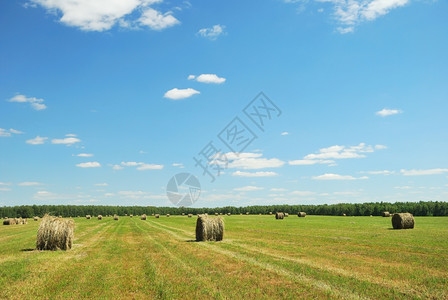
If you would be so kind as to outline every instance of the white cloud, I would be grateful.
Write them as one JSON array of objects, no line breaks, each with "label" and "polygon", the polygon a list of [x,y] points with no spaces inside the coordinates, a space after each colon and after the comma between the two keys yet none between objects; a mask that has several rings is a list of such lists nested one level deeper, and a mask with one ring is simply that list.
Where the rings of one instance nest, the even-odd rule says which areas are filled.
[{"label": "white cloud", "polygon": [[363,179],[367,179],[369,178],[365,176],[357,178],[349,175],[342,175],[330,173],[328,173],[321,175],[312,177],[313,180],[352,180]]},{"label": "white cloud", "polygon": [[296,160],[288,161],[288,164],[291,165],[307,165],[324,164],[332,164],[336,162],[332,160],[319,160],[305,159],[303,160]]},{"label": "white cloud", "polygon": [[86,162],[84,163],[80,163],[76,165],[77,167],[86,168],[92,168],[101,167],[101,164],[98,162]]},{"label": "white cloud", "polygon": [[0,186],[8,186],[12,184],[8,182],[0,182]]},{"label": "white cloud", "polygon": [[315,195],[315,192],[307,191],[293,191],[289,194],[297,196],[305,196],[303,197],[308,196]]},{"label": "white cloud", "polygon": [[[333,16],[339,24],[338,31],[342,34],[353,32],[355,27],[361,23],[374,20],[381,16],[388,14],[392,10],[405,5],[410,2],[408,0],[315,0],[315,2],[322,3],[330,3],[333,7]],[[300,2],[300,5],[304,5],[308,1],[294,0],[285,0],[286,3],[295,3]],[[318,12],[323,12],[323,9],[319,7]]]},{"label": "white cloud", "polygon": [[14,134],[23,134],[24,132],[11,128],[9,130],[1,128],[0,129],[0,137],[11,137],[13,133]]},{"label": "white cloud", "polygon": [[237,171],[233,173],[232,176],[247,177],[267,177],[276,176],[279,175],[275,172],[260,171],[256,172],[249,172]]},{"label": "white cloud", "polygon": [[11,188],[1,187],[0,186],[0,191],[11,191]]},{"label": "white cloud", "polygon": [[193,80],[197,77],[194,75],[189,75],[187,79],[189,80]]},{"label": "white cloud", "polygon": [[36,182],[23,182],[19,183],[16,185],[21,186],[37,186],[42,185],[42,183]]},{"label": "white cloud", "polygon": [[385,145],[376,145],[373,147],[377,150],[382,150],[387,149],[387,146]]},{"label": "white cloud", "polygon": [[74,134],[67,134],[64,136],[69,137],[75,137],[78,135]]},{"label": "white cloud", "polygon": [[229,163],[228,168],[254,169],[275,168],[277,168],[283,166],[285,162],[282,161],[276,158],[266,159],[268,158],[241,158],[233,161]]},{"label": "white cloud", "polygon": [[287,191],[287,189],[281,188],[271,188],[270,191],[277,192],[282,192]]},{"label": "white cloud", "polygon": [[401,110],[393,109],[387,109],[385,108],[381,110],[376,112],[376,115],[383,117],[390,116],[390,115],[394,115],[402,113],[402,111]]},{"label": "white cloud", "polygon": [[207,38],[211,40],[215,40],[221,35],[225,34],[225,26],[222,26],[218,24],[219,25],[214,25],[213,27],[209,28],[205,28],[201,29],[198,31],[198,35]]},{"label": "white cloud", "polygon": [[[313,160],[318,159],[322,160],[335,159],[339,159],[362,158],[367,156],[363,153],[370,153],[374,152],[374,148],[370,145],[366,145],[365,143],[361,143],[356,146],[343,146],[337,145],[331,146],[327,148],[323,148],[319,150],[319,153],[309,154],[304,157],[305,160]],[[329,161],[324,163],[330,163]]]},{"label": "white cloud", "polygon": [[[208,83],[220,84],[225,82],[226,80],[226,78],[220,77],[215,74],[202,74],[194,78],[194,75],[190,75],[189,77],[190,81],[192,79],[194,79],[198,82],[205,83],[210,84]],[[193,76],[193,78],[190,78],[190,76]]]},{"label": "white cloud", "polygon": [[149,8],[143,11],[141,18],[140,16],[139,23],[141,24],[149,27],[154,30],[161,30],[166,28],[171,27],[180,23],[175,17],[173,17],[171,12],[166,12],[168,13],[163,14],[151,8]]},{"label": "white cloud", "polygon": [[93,157],[93,154],[85,153],[81,153],[76,155],[78,157]]},{"label": "white cloud", "polygon": [[67,138],[59,139],[52,139],[51,142],[53,144],[58,144],[73,145],[75,143],[81,142],[81,140],[77,138],[73,137],[65,137]]},{"label": "white cloud", "polygon": [[113,165],[112,169],[113,167],[113,170],[120,170],[124,169],[124,167],[119,165]]},{"label": "white cloud", "polygon": [[163,165],[155,164],[149,164],[141,162],[121,162],[121,166],[116,165],[112,168],[115,170],[120,170],[124,167],[137,167],[137,170],[141,171],[148,170],[159,170],[163,169],[164,166]]},{"label": "white cloud", "polygon": [[95,186],[108,186],[108,184],[106,183],[99,183],[95,184]]},{"label": "white cloud", "polygon": [[44,144],[48,138],[47,137],[43,137],[37,136],[33,139],[26,140],[26,143],[34,145],[37,145]]},{"label": "white cloud", "polygon": [[175,167],[184,168],[184,167],[183,163],[173,163],[172,166]]},{"label": "white cloud", "polygon": [[251,186],[243,186],[245,187],[235,188],[233,189],[236,191],[254,191],[261,190],[265,189],[263,187]]},{"label": "white cloud", "polygon": [[160,30],[177,24],[180,22],[168,12],[164,14],[148,6],[153,4],[162,2],[162,0],[129,0],[125,1],[121,0],[97,0],[93,1],[87,0],[31,0],[32,2],[40,5],[55,15],[61,15],[60,22],[66,25],[78,28],[85,31],[103,31],[111,29],[116,24],[122,27],[130,29],[137,29],[146,26],[155,30]]},{"label": "white cloud", "polygon": [[286,132],[282,132],[281,135],[284,136],[289,135],[289,133],[285,131]]},{"label": "white cloud", "polygon": [[43,110],[47,108],[47,106],[43,103],[44,101],[44,99],[40,99],[33,97],[27,97],[24,95],[19,94],[9,99],[9,102],[28,103],[30,103],[31,107],[36,110]]},{"label": "white cloud", "polygon": [[200,92],[196,90],[191,88],[183,89],[173,88],[165,93],[164,96],[166,98],[174,100],[178,100],[188,98],[196,94],[200,94]]},{"label": "white cloud", "polygon": [[429,175],[439,175],[448,172],[448,169],[436,168],[434,169],[418,170],[412,169],[414,170],[407,170],[403,169],[399,171],[405,176],[410,176]]},{"label": "white cloud", "polygon": [[374,175],[391,175],[395,173],[394,171],[384,170],[381,170],[377,171],[365,171],[360,173],[364,173]]}]

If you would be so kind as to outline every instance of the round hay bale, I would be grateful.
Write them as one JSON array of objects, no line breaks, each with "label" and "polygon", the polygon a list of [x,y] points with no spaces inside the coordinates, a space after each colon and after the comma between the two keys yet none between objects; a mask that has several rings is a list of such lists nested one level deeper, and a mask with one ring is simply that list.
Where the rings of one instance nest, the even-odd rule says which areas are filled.
[{"label": "round hay bale", "polygon": [[289,217],[289,213],[284,213],[284,217]]},{"label": "round hay bale", "polygon": [[395,213],[392,217],[392,224],[394,229],[413,229],[415,224],[414,218],[412,214],[408,213]]},{"label": "round hay bale", "polygon": [[131,219],[133,216],[133,214],[128,215],[130,216]]},{"label": "round hay bale", "polygon": [[147,218],[146,214],[144,214],[141,216],[141,220],[146,220]]},{"label": "round hay bale", "polygon": [[345,217],[347,215],[344,213],[341,215]]},{"label": "round hay bale", "polygon": [[98,217],[98,220],[102,220],[103,218],[103,216],[102,215],[98,215],[97,219]]},{"label": "round hay bale", "polygon": [[91,215],[86,215],[86,219],[91,219]]},{"label": "round hay bale", "polygon": [[192,216],[192,214],[188,214],[188,218],[191,218]]},{"label": "round hay bale", "polygon": [[119,220],[119,216],[118,215],[114,215],[114,220]]},{"label": "round hay bale", "polygon": [[3,219],[7,219],[9,218],[5,216]]},{"label": "round hay bale", "polygon": [[231,216],[231,213],[227,213],[227,216]]},{"label": "round hay bale", "polygon": [[215,215],[216,216],[220,215],[216,212]]},{"label": "round hay bale", "polygon": [[274,213],[270,212],[269,211],[269,215],[272,215]]},{"label": "round hay bale", "polygon": [[6,219],[3,221],[3,225],[16,225],[16,220],[12,218],[8,218],[10,219]]},{"label": "round hay bale", "polygon": [[42,220],[37,233],[36,250],[66,250],[71,249],[74,236],[74,229],[75,225],[73,219],[66,219],[58,218],[47,215],[45,215]]},{"label": "round hay bale", "polygon": [[128,214],[125,214],[125,216],[128,216]]},{"label": "round hay bale", "polygon": [[276,212],[275,217],[275,219],[284,219],[284,215],[285,216],[283,212]]},{"label": "round hay bale", "polygon": [[21,224],[27,224],[27,219],[25,218],[23,219],[21,219]]},{"label": "round hay bale", "polygon": [[382,217],[390,217],[391,215],[389,211],[386,211],[382,212]]},{"label": "round hay bale", "polygon": [[298,217],[306,217],[306,213],[304,212],[299,212],[298,215]]},{"label": "round hay bale", "polygon": [[155,214],[155,218],[159,218],[161,216],[159,214]]},{"label": "round hay bale", "polygon": [[246,215],[249,215],[249,212],[246,212]]},{"label": "round hay bale", "polygon": [[170,214],[166,214],[166,217],[170,217]]},{"label": "round hay bale", "polygon": [[154,216],[156,214],[152,213],[151,216]]},{"label": "round hay bale", "polygon": [[205,215],[199,215],[196,224],[196,241],[220,241],[223,239],[224,229],[224,222],[221,217],[213,218],[209,217]]},{"label": "round hay bale", "polygon": [[182,216],[185,216],[185,213],[182,213]]},{"label": "round hay bale", "polygon": [[33,219],[34,221],[38,221],[39,219],[36,215]]}]

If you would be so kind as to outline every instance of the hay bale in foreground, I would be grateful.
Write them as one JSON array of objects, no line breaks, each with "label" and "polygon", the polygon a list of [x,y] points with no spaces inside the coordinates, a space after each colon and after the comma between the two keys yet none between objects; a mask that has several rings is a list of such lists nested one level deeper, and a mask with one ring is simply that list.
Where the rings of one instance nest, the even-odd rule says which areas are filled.
[{"label": "hay bale in foreground", "polygon": [[166,214],[166,217],[170,217],[170,214]]},{"label": "hay bale in foreground", "polygon": [[389,211],[386,211],[382,212],[382,217],[390,217],[391,215]]},{"label": "hay bale in foreground", "polygon": [[147,218],[146,214],[144,214],[141,216],[141,220],[146,220]]},{"label": "hay bale in foreground", "polygon": [[118,215],[114,215],[114,220],[119,220],[119,216]]},{"label": "hay bale in foreground", "polygon": [[159,218],[161,216],[159,214],[155,214],[155,218]]},{"label": "hay bale in foreground", "polygon": [[103,218],[103,216],[102,215],[98,215],[97,219],[98,217],[98,220],[102,220]]},{"label": "hay bale in foreground", "polygon": [[91,219],[91,215],[86,215],[86,219]]},{"label": "hay bale in foreground", "polygon": [[192,214],[188,214],[188,218],[191,218],[192,216]]},{"label": "hay bale in foreground", "polygon": [[53,217],[48,215],[45,215],[42,220],[37,233],[36,250],[66,250],[71,249],[74,236],[74,229],[75,225],[73,220],[69,219],[65,219]]},{"label": "hay bale in foreground", "polygon": [[304,212],[299,212],[298,215],[298,217],[306,217],[306,213]]},{"label": "hay bale in foreground", "polygon": [[282,212],[276,212],[275,217],[277,219],[284,219],[285,214]]},{"label": "hay bale in foreground", "polygon": [[216,216],[220,215],[216,212],[215,215]]},{"label": "hay bale in foreground", "polygon": [[205,215],[199,215],[196,224],[196,241],[220,241],[223,239],[224,229],[224,221],[219,217],[212,218]]},{"label": "hay bale in foreground", "polygon": [[412,214],[408,213],[395,213],[392,217],[392,224],[394,229],[413,229],[415,224],[414,218]]}]

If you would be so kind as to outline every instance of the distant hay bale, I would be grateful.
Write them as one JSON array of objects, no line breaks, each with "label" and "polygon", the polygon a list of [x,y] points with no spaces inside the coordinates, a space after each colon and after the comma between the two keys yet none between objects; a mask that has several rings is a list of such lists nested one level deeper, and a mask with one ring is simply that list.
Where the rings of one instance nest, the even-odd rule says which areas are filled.
[{"label": "distant hay bale", "polygon": [[45,215],[42,220],[37,233],[37,237],[36,246],[37,250],[66,250],[71,249],[74,236],[74,229],[75,225],[73,219],[66,219],[58,218],[47,215]]},{"label": "distant hay bale", "polygon": [[220,215],[216,212],[215,215],[216,216]]},{"label": "distant hay bale", "polygon": [[21,222],[21,224],[27,224],[27,219],[25,218],[20,220]]},{"label": "distant hay bale", "polygon": [[298,215],[298,217],[306,217],[306,213],[304,212],[299,212]]},{"label": "distant hay bale", "polygon": [[370,217],[373,217],[373,215],[370,215]]},{"label": "distant hay bale", "polygon": [[14,218],[15,222],[15,224],[21,224],[21,217],[20,219],[18,218]]},{"label": "distant hay bale", "polygon": [[97,219],[98,217],[98,220],[102,220],[103,218],[103,216],[102,215],[98,215]]},{"label": "distant hay bale", "polygon": [[192,214],[188,214],[188,218],[191,218],[192,216]]},{"label": "distant hay bale", "polygon": [[246,212],[246,215],[249,215],[249,212]]},{"label": "distant hay bale", "polygon": [[142,220],[146,220],[147,218],[146,214],[142,214],[141,219]]},{"label": "distant hay bale", "polygon": [[275,217],[277,219],[284,219],[285,214],[282,212],[276,212]]},{"label": "distant hay bale", "polygon": [[128,216],[126,213],[125,216]]},{"label": "distant hay bale", "polygon": [[224,222],[222,218],[218,217],[209,217],[205,215],[199,215],[196,224],[196,241],[220,241],[223,239],[224,229]]},{"label": "distant hay bale", "polygon": [[227,216],[231,216],[231,213],[227,213]]},{"label": "distant hay bale", "polygon": [[289,213],[284,213],[284,217],[289,217]]},{"label": "distant hay bale", "polygon": [[392,217],[392,224],[394,229],[413,229],[415,223],[413,215],[409,213],[395,213]]},{"label": "distant hay bale", "polygon": [[272,215],[274,213],[270,212],[269,211],[269,215]]},{"label": "distant hay bale", "polygon": [[166,217],[170,217],[170,214],[166,214]]},{"label": "distant hay bale", "polygon": [[130,216],[131,219],[133,216],[133,214],[128,215]]},{"label": "distant hay bale", "polygon": [[86,215],[86,219],[91,219],[91,215]]},{"label": "distant hay bale", "polygon": [[5,216],[3,219],[7,219],[9,218]]},{"label": "distant hay bale", "polygon": [[62,215],[57,216],[60,218],[62,218]]},{"label": "distant hay bale", "polygon": [[34,221],[38,221],[39,219],[36,215],[33,219]]},{"label": "distant hay bale", "polygon": [[155,214],[155,218],[159,218],[161,216],[159,214]]},{"label": "distant hay bale", "polygon": [[150,215],[154,216],[156,214],[153,213]]},{"label": "distant hay bale", "polygon": [[344,214],[343,212],[342,216],[346,216],[345,212]]},{"label": "distant hay bale", "polygon": [[12,218],[8,218],[10,219],[6,219],[3,221],[3,225],[16,225],[16,219]]},{"label": "distant hay bale", "polygon": [[118,215],[114,215],[114,220],[119,220],[119,216]]},{"label": "distant hay bale", "polygon": [[185,213],[182,213],[182,216],[185,216]]},{"label": "distant hay bale", "polygon": [[383,212],[382,213],[382,217],[390,217],[390,215],[391,215],[389,211],[385,211]]}]

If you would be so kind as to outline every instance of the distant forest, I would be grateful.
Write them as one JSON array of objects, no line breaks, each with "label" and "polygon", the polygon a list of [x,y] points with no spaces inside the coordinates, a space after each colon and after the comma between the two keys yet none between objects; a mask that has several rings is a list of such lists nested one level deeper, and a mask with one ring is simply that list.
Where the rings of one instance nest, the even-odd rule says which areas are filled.
[{"label": "distant forest", "polygon": [[204,208],[174,207],[132,206],[96,206],[60,205],[30,205],[7,207],[0,207],[0,217],[15,217],[30,218],[36,216],[42,217],[46,213],[53,215],[67,217],[73,217],[90,215],[94,216],[99,215],[112,215],[116,214],[122,216],[126,214],[140,215],[145,214],[149,215],[153,214],[169,214],[173,215],[206,213],[211,214],[217,213],[246,214],[269,214],[269,212],[286,212],[290,214],[296,214],[299,212],[305,212],[309,215],[325,215],[340,216],[344,214],[348,216],[380,216],[383,211],[388,211],[392,213],[399,212],[409,212],[416,216],[448,216],[448,202],[424,202],[405,202],[387,203],[383,202],[354,204],[350,203],[314,205],[275,205],[236,207]]}]

